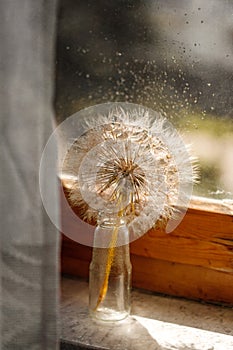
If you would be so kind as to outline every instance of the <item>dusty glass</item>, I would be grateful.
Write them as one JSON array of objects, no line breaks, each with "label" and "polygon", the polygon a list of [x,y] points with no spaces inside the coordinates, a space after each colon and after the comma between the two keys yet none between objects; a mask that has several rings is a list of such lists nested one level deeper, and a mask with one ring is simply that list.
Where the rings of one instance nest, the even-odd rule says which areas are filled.
[{"label": "dusty glass", "polygon": [[191,1],[177,0],[131,0],[89,1],[61,0],[58,25],[57,68],[56,74],[57,80],[56,107],[58,122],[85,107],[109,101],[128,101],[150,107],[168,118],[183,134],[186,142],[193,144],[193,153],[199,157],[201,179],[199,185],[194,189],[194,194],[233,202],[233,184],[232,179],[233,165],[233,80],[232,76],[233,68],[233,24],[232,20],[233,2],[226,0],[195,0]]}]

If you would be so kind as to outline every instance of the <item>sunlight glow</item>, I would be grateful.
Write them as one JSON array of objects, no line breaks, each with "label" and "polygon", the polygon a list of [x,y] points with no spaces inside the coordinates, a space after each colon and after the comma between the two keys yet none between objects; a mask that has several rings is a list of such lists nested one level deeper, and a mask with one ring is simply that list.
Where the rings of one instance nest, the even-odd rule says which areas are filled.
[{"label": "sunlight glow", "polygon": [[160,321],[143,317],[133,315],[132,317],[138,321],[144,328],[146,328],[151,337],[163,348],[163,347],[167,350],[224,350],[233,350],[233,337],[229,335],[204,330],[181,325]]}]

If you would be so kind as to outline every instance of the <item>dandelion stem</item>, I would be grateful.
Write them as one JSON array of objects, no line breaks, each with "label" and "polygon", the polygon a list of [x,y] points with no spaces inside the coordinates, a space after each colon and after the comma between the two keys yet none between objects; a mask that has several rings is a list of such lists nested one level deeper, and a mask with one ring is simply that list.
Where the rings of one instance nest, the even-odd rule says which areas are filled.
[{"label": "dandelion stem", "polygon": [[[106,265],[104,277],[104,280],[102,284],[96,306],[94,310],[95,311],[96,311],[101,303],[104,299],[106,295],[108,290],[109,278],[114,258],[115,253],[115,249],[118,235],[119,227],[119,220],[124,214],[124,210],[122,207],[119,211],[117,216],[118,218],[114,227],[110,243],[108,249]],[[122,193],[119,197],[119,202],[118,204],[120,208],[122,205]]]},{"label": "dandelion stem", "polygon": [[109,280],[109,276],[111,271],[112,264],[114,259],[115,248],[117,239],[118,231],[118,225],[116,225],[113,230],[112,238],[111,239],[108,249],[108,254],[107,258],[106,267],[105,271],[104,280],[101,287],[99,294],[98,300],[95,308],[94,311],[96,311],[101,303],[104,299],[107,293]]}]

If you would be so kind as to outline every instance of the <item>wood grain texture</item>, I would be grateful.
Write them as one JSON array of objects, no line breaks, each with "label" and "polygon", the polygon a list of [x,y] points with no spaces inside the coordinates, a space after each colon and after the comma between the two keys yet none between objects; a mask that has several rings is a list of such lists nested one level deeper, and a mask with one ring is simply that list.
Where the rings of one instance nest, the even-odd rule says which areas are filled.
[{"label": "wood grain texture", "polygon": [[[136,241],[131,244],[131,259],[133,267],[133,284],[134,286],[166,294],[213,302],[218,302],[233,305],[233,215],[195,209],[189,209],[185,217],[182,222],[172,233],[168,234],[161,230],[153,229]],[[88,268],[91,257],[91,248],[76,243],[63,236],[62,257],[62,271],[69,274],[84,277],[88,277]]]},{"label": "wood grain texture", "polygon": [[172,233],[168,234],[160,230],[151,230],[139,240],[135,242],[131,245],[131,252],[136,255],[191,265],[206,267],[211,269],[233,273],[233,216],[190,209],[189,209],[188,213],[178,227]]}]

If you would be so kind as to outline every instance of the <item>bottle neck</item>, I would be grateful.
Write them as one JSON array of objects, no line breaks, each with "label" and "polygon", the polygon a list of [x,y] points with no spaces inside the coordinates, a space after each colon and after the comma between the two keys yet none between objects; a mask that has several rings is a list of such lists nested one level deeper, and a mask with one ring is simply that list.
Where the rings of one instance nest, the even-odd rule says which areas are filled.
[{"label": "bottle neck", "polygon": [[116,215],[116,213],[107,213],[101,212],[103,213],[99,213],[97,221],[97,223],[99,226],[108,228],[113,227],[118,227],[126,225],[126,220],[124,216],[121,217]]},{"label": "bottle neck", "polygon": [[115,215],[107,216],[106,213],[101,213],[98,218],[94,236],[94,247],[104,248],[108,248],[113,246],[115,247],[125,245],[129,243],[129,233],[125,218],[126,217],[120,217]]}]

